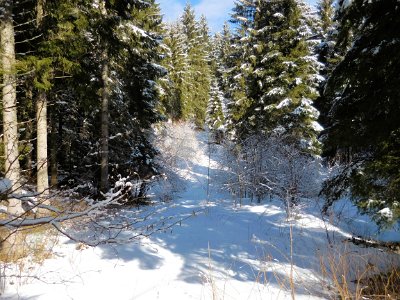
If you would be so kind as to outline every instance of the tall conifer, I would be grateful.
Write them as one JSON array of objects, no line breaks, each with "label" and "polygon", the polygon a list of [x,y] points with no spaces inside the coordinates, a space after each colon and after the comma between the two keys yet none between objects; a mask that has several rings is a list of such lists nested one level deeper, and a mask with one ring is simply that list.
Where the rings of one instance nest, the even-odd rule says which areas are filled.
[{"label": "tall conifer", "polygon": [[328,117],[328,126],[324,133],[325,152],[334,155],[344,149],[351,149],[352,159],[349,166],[339,175],[326,184],[325,192],[328,197],[328,204],[339,197],[350,187],[353,199],[366,211],[374,214],[377,219],[397,219],[400,214],[399,207],[400,181],[399,164],[400,160],[399,145],[400,123],[399,80],[398,71],[400,67],[400,35],[397,29],[400,25],[400,6],[397,0],[380,1],[354,1],[350,3],[342,1],[339,2],[340,22],[338,40],[338,45],[348,45],[349,37],[354,36],[354,42],[342,60],[332,72],[324,92],[324,97],[330,105]]}]

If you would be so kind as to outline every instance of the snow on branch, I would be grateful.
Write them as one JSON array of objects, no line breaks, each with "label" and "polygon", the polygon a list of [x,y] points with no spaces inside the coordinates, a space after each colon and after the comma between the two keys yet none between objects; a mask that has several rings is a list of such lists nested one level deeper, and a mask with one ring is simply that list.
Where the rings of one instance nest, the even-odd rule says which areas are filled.
[{"label": "snow on branch", "polygon": [[[2,209],[2,218],[0,222],[0,226],[8,229],[11,235],[21,229],[49,224],[63,235],[74,241],[93,246],[103,244],[131,242],[149,236],[155,232],[168,230],[185,219],[199,213],[199,211],[184,215],[169,215],[165,213],[171,204],[148,201],[142,205],[128,206],[129,199],[132,195],[136,184],[128,178],[120,178],[112,189],[104,195],[104,200],[97,200],[87,197],[80,201],[65,199],[59,202],[53,200],[51,205],[46,205],[36,199],[29,198],[32,205],[20,215],[13,215]],[[40,208],[40,215],[36,214],[37,208]],[[24,201],[24,197],[20,196],[19,200]],[[2,238],[6,240],[9,236]]]}]

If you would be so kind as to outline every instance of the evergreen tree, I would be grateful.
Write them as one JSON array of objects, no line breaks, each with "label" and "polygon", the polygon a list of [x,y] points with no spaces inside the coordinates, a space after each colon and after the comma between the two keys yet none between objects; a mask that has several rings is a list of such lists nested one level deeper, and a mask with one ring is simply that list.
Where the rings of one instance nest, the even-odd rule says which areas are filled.
[{"label": "evergreen tree", "polygon": [[[321,0],[318,4],[317,8],[318,8],[319,21],[318,28],[320,38],[320,42],[316,47],[316,52],[318,56],[318,60],[322,65],[320,69],[321,81],[319,88],[320,94],[322,95],[327,79],[331,74],[333,69],[342,58],[339,52],[336,48],[337,28],[338,26],[335,17],[334,0]],[[319,121],[323,126],[327,126],[327,119],[326,119],[329,109],[329,103],[326,102],[324,98],[320,96],[316,99],[315,104],[320,113]]]},{"label": "evergreen tree", "polygon": [[333,21],[334,13],[334,9],[333,4],[334,6],[334,0],[320,0],[317,6],[321,24],[321,31],[325,40],[327,34],[334,29],[334,19]]},{"label": "evergreen tree", "polygon": [[216,75],[220,83],[222,84],[226,75],[227,70],[228,66],[228,62],[229,56],[231,52],[231,40],[232,36],[229,27],[229,25],[225,22],[223,27],[222,32],[217,32],[213,38],[212,43],[211,60],[213,73]]},{"label": "evergreen tree", "polygon": [[364,1],[340,2],[340,29],[338,37],[338,45],[347,45],[350,37],[354,35],[352,47],[348,50],[342,62],[337,65],[327,83],[323,96],[330,105],[328,117],[329,125],[324,133],[325,153],[333,154],[350,148],[353,156],[352,162],[340,175],[327,182],[324,191],[328,198],[328,205],[344,193],[350,187],[352,196],[356,203],[366,211],[374,214],[377,219],[393,216],[392,220],[400,217],[399,206],[400,201],[399,144],[400,120],[398,116],[400,112],[399,91],[400,83],[398,73],[400,61],[399,22],[400,6],[396,0],[370,2]]},{"label": "evergreen tree", "polygon": [[[20,34],[16,37],[22,42],[18,44],[18,53],[22,54],[19,59],[23,74],[22,79],[24,83],[20,89],[28,87],[29,96],[21,98],[29,107],[29,102],[36,101],[37,143],[35,151],[37,155],[38,166],[37,178],[39,194],[48,194],[48,182],[47,167],[49,159],[47,148],[47,135],[50,130],[47,125],[47,110],[51,113],[52,127],[52,142],[50,146],[51,158],[52,184],[57,184],[57,148],[61,145],[55,135],[56,113],[60,116],[67,112],[63,110],[67,107],[58,103],[65,103],[67,98],[76,96],[71,94],[74,78],[80,69],[81,59],[88,51],[82,31],[86,30],[87,25],[86,16],[80,11],[87,3],[80,1],[26,1],[23,8],[25,12],[18,22],[22,24]],[[81,80],[76,86],[83,85]],[[28,124],[26,131],[31,132]],[[27,116],[29,121],[32,116]]]},{"label": "evergreen tree", "polygon": [[247,96],[247,90],[246,79],[250,69],[248,58],[252,46],[250,38],[250,32],[254,26],[254,18],[256,10],[256,5],[257,1],[253,0],[238,0],[235,4],[230,22],[236,25],[236,31],[230,42],[231,48],[227,57],[226,84],[229,91],[226,96],[228,100],[227,107],[227,116],[226,120],[227,130],[231,139],[236,139],[240,137],[240,130],[238,124],[243,117],[247,108],[249,107],[250,101]]},{"label": "evergreen tree", "polygon": [[[113,177],[120,174],[134,176],[144,179],[149,178],[157,173],[153,160],[156,153],[149,141],[148,131],[152,124],[160,120],[160,116],[157,107],[159,101],[157,80],[167,72],[160,64],[162,58],[160,54],[161,32],[161,14],[158,6],[153,0],[146,3],[137,1],[130,10],[131,17],[120,25],[120,38],[125,44],[119,56],[118,64],[115,64],[117,88],[113,94],[113,101],[111,105],[111,117],[116,120],[110,129],[113,136],[120,136],[114,139],[110,152],[114,158],[111,161]],[[143,183],[138,195],[140,199],[144,195],[145,183]]]},{"label": "evergreen tree", "polygon": [[297,2],[293,0],[277,1],[263,1],[258,3],[254,23],[254,28],[251,32],[250,39],[251,47],[248,59],[250,67],[247,79],[249,105],[239,123],[241,136],[257,133],[270,133],[277,130],[292,136],[298,145],[312,152],[318,152],[319,144],[317,136],[321,128],[316,121],[319,112],[311,105],[317,94],[318,65],[315,58],[311,54],[310,47],[306,40],[312,33],[309,27],[308,21]]},{"label": "evergreen tree", "polygon": [[256,10],[256,4],[260,1],[254,0],[237,0],[235,4],[232,15],[231,22],[237,26],[238,35],[243,36],[247,35],[254,24],[254,17]]},{"label": "evergreen tree", "polygon": [[162,101],[163,106],[162,110],[166,116],[175,120],[183,119],[183,107],[189,100],[190,93],[188,78],[189,80],[188,68],[189,70],[188,59],[184,44],[185,38],[180,23],[176,22],[166,27],[163,42],[165,46],[165,57],[162,62],[163,65],[168,72],[167,76],[163,77],[160,82],[161,86],[163,90]]},{"label": "evergreen tree", "polygon": [[232,58],[233,49],[231,44],[232,40],[232,35],[229,28],[229,26],[226,22],[221,33],[217,33],[213,39],[213,48],[211,58],[213,73],[218,83],[220,91],[223,95],[222,107],[223,111],[224,117],[228,116],[229,112],[227,108],[227,104],[232,100],[229,99],[233,96],[231,95],[230,82],[230,72],[232,68],[233,59]]},{"label": "evergreen tree", "polygon": [[219,85],[218,80],[214,78],[211,88],[210,92],[210,96],[208,104],[206,122],[209,128],[212,132],[216,132],[216,131],[221,129],[224,124],[224,117],[222,109],[222,104],[224,100],[224,97]]},{"label": "evergreen tree", "polygon": [[205,120],[206,109],[208,101],[210,86],[210,78],[211,72],[209,62],[209,52],[210,50],[209,35],[205,19],[203,19],[202,24],[196,21],[194,12],[189,3],[187,4],[181,19],[183,31],[185,35],[189,68],[188,87],[191,92],[188,102],[183,108],[183,114],[184,118],[193,120],[198,127],[202,128]]},{"label": "evergreen tree", "polygon": [[161,86],[165,94],[163,97],[163,104],[166,114],[173,119],[192,120],[200,129],[204,125],[208,100],[209,96],[211,72],[212,64],[210,60],[211,45],[207,23],[204,17],[197,21],[193,10],[189,4],[187,4],[182,15],[179,23],[173,24],[167,27],[164,42],[167,49],[165,54],[166,58],[163,63],[168,72],[168,76],[161,81]]}]

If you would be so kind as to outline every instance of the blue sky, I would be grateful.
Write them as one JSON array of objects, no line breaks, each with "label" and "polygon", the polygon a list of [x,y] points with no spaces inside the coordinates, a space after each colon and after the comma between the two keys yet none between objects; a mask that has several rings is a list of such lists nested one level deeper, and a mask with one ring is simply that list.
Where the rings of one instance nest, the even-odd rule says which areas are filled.
[{"label": "blue sky", "polygon": [[[234,0],[159,0],[156,2],[160,3],[161,10],[165,21],[172,21],[177,19],[181,15],[186,2],[190,2],[194,8],[198,17],[202,14],[204,14],[208,21],[210,28],[212,32],[216,32],[220,30],[224,21],[229,19],[229,14],[234,5]],[[305,1],[311,4],[315,4],[318,0],[307,0]]]}]

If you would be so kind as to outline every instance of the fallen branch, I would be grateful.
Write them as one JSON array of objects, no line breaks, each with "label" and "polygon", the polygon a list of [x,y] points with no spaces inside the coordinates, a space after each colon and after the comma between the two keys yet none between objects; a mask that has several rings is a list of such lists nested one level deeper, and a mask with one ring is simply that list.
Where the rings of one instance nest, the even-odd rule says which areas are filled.
[{"label": "fallen branch", "polygon": [[352,242],[353,244],[368,247],[378,248],[382,249],[389,250],[395,253],[400,254],[400,242],[387,242],[379,241],[368,239],[366,239],[360,236],[356,237],[352,237],[345,240],[346,241]]}]

